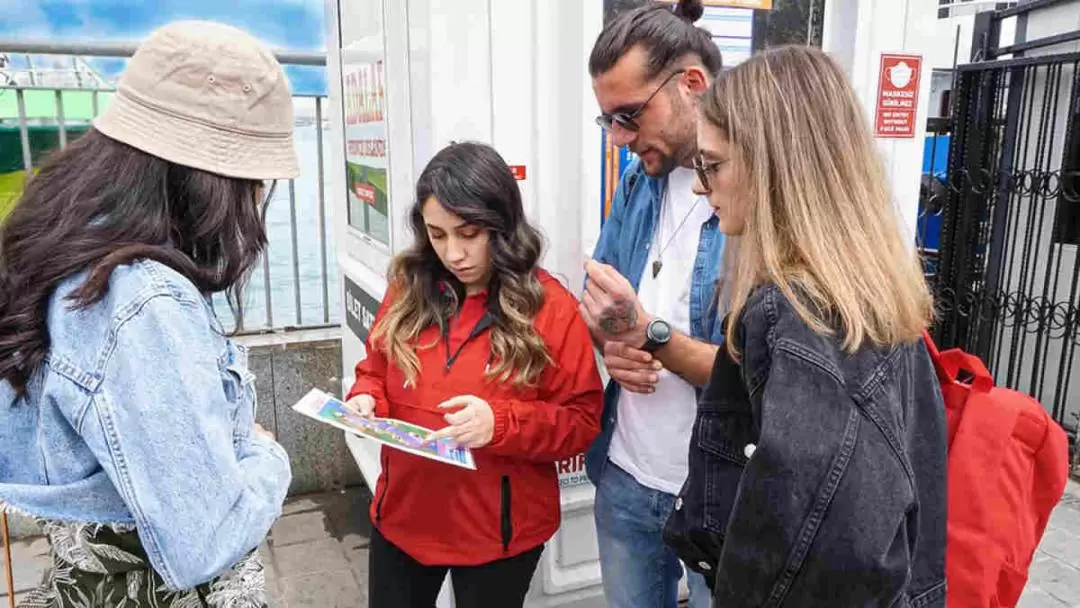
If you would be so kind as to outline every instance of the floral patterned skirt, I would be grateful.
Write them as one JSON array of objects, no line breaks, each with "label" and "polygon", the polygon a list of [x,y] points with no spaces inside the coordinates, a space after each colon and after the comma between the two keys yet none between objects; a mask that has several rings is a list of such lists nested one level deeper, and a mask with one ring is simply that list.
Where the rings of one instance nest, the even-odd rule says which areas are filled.
[{"label": "floral patterned skirt", "polygon": [[250,553],[226,574],[197,588],[183,591],[171,590],[151,567],[134,528],[64,522],[39,521],[51,545],[52,566],[45,575],[42,585],[20,602],[20,608],[265,608],[265,575],[258,551]]}]

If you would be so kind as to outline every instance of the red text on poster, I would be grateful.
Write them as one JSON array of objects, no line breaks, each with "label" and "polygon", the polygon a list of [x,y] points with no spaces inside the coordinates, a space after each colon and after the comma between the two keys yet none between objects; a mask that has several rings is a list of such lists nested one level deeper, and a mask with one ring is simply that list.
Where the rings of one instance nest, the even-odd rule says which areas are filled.
[{"label": "red text on poster", "polygon": [[917,55],[882,54],[875,116],[875,136],[881,138],[914,138],[922,57]]}]

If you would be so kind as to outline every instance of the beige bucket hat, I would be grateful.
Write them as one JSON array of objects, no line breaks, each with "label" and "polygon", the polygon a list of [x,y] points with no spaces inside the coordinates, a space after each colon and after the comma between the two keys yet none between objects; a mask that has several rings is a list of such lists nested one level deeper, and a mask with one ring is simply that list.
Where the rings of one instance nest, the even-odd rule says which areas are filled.
[{"label": "beige bucket hat", "polygon": [[299,176],[299,167],[293,139],[293,103],[289,84],[280,64],[262,43],[244,31],[218,23],[199,21],[177,21],[154,31],[139,47],[119,80],[117,92],[108,108],[92,122],[95,128],[106,136],[173,163],[231,177],[256,180],[288,179]]}]

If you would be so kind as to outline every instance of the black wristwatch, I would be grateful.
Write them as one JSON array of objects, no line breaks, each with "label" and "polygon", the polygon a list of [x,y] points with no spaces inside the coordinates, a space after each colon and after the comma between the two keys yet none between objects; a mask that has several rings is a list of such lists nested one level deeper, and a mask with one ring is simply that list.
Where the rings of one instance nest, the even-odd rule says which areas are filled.
[{"label": "black wristwatch", "polygon": [[646,326],[646,342],[640,349],[650,353],[656,352],[670,341],[672,334],[671,325],[660,318],[655,318]]}]

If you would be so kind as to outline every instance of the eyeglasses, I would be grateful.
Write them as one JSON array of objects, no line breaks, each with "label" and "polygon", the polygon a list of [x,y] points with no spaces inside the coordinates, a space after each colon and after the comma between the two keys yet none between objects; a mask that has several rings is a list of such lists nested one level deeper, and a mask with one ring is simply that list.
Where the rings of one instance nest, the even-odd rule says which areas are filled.
[{"label": "eyeglasses", "polygon": [[710,176],[716,172],[719,166],[724,163],[722,161],[710,162],[706,162],[702,154],[699,153],[693,157],[693,167],[700,182],[706,194],[711,192],[710,180]]},{"label": "eyeglasses", "polygon": [[639,130],[640,126],[636,123],[636,119],[640,116],[652,99],[676,76],[685,72],[685,70],[677,70],[665,78],[663,82],[659,85],[647,99],[634,110],[627,112],[616,112],[609,114],[602,114],[595,119],[597,124],[606,130],[611,131],[616,124],[625,129],[635,132]]}]

